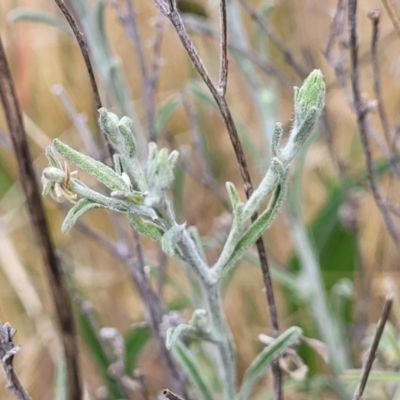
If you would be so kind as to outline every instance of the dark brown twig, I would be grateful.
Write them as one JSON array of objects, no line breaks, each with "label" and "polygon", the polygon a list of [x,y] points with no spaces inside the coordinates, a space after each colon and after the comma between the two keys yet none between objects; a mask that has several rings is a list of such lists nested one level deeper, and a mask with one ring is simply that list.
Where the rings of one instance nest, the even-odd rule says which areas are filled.
[{"label": "dark brown twig", "polygon": [[227,19],[226,0],[220,0],[220,65],[218,87],[218,91],[221,96],[225,96],[227,84],[228,76],[228,67],[227,44]]},{"label": "dark brown twig", "polygon": [[373,341],[363,364],[362,371],[359,384],[353,397],[353,400],[362,400],[362,396],[367,383],[374,359],[375,359],[378,346],[384,330],[384,328],[389,316],[393,301],[392,296],[387,296],[385,302]]},{"label": "dark brown twig", "polygon": [[66,7],[62,0],[54,0],[55,2],[66,19],[72,30],[77,41],[83,57],[89,75],[95,106],[97,110],[102,107],[101,99],[100,96],[93,69],[88,50],[88,46],[83,34],[80,30],[72,16]]},{"label": "dark brown twig", "polygon": [[17,331],[8,323],[3,324],[0,320],[0,358],[6,380],[6,385],[9,390],[13,393],[16,399],[21,400],[31,400],[31,398],[25,390],[21,384],[14,370],[13,361],[15,354],[20,350],[20,346],[15,346],[13,342],[13,337]]},{"label": "dark brown twig", "polygon": [[369,181],[374,199],[383,217],[387,228],[396,246],[397,251],[400,255],[400,238],[386,206],[378,184],[373,162],[368,136],[368,127],[366,119],[368,108],[362,103],[360,84],[358,61],[358,51],[357,28],[356,18],[357,6],[357,0],[349,0],[348,13],[348,20],[350,37],[349,42],[351,65],[351,80],[354,103],[354,107],[357,118],[357,122],[365,157]]},{"label": "dark brown twig", "polygon": [[62,270],[54,251],[43,209],[40,192],[37,184],[31,156],[22,120],[22,116],[4,49],[2,41],[0,36],[0,95],[8,127],[10,131],[15,153],[17,159],[21,184],[25,193],[33,231],[39,247],[45,267],[60,329],[67,367],[68,387],[67,400],[77,400],[81,399],[82,392],[79,374],[79,356],[75,334],[75,328],[69,295],[63,283]]},{"label": "dark brown twig", "polygon": [[185,400],[183,399],[174,393],[167,389],[164,389],[163,392],[163,394],[167,399],[172,400]]}]

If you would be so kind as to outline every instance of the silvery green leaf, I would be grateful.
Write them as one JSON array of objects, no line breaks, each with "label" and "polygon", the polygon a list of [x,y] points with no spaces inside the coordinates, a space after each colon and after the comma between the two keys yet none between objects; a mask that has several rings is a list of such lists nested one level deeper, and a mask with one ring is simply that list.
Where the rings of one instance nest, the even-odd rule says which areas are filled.
[{"label": "silvery green leaf", "polygon": [[63,222],[61,230],[64,233],[68,232],[75,224],[76,222],[83,214],[92,209],[102,207],[102,205],[91,201],[87,199],[82,198],[70,209]]},{"label": "silvery green leaf", "polygon": [[130,202],[134,204],[143,205],[146,197],[142,192],[134,191],[133,192],[132,190],[128,192],[124,191],[114,191],[110,193],[111,197],[112,197]]},{"label": "silvery green leaf", "polygon": [[152,151],[151,156],[149,153],[149,161],[146,167],[146,177],[150,190],[153,190],[156,194],[160,194],[170,186],[174,179],[174,175],[173,170],[170,165],[168,158],[168,150],[165,148],[163,148],[159,151]]},{"label": "silvery green leaf", "polygon": [[156,143],[152,142],[151,141],[148,145],[148,159],[147,163],[149,164],[153,159],[156,155],[158,150],[157,145]]},{"label": "silvery green leaf", "polygon": [[99,112],[99,117],[98,121],[101,128],[106,134],[108,138],[114,147],[118,148],[120,141],[120,134],[118,128],[119,119],[118,116],[111,112],[110,112],[105,108],[101,108],[97,111]]},{"label": "silvery green leaf", "polygon": [[145,219],[150,220],[156,220],[158,217],[155,211],[150,208],[145,206],[132,204],[132,203],[114,198],[108,197],[96,192],[89,188],[80,181],[75,179],[71,179],[69,186],[70,191],[78,195],[83,198],[86,198],[94,202],[101,204],[105,208],[118,212],[128,214],[134,214]]},{"label": "silvery green leaf", "polygon": [[[193,355],[189,348],[187,348],[182,342],[177,342],[172,350],[173,354],[180,364],[184,369],[192,383],[197,389],[201,397],[201,400],[214,400],[210,387],[210,383],[205,380],[206,374],[204,374],[203,368],[196,359]],[[217,373],[216,369],[214,373]]]},{"label": "silvery green leaf", "polygon": [[160,243],[164,233],[163,229],[156,225],[150,222],[145,222],[139,217],[135,215],[130,214],[129,217],[129,221],[138,232],[146,236],[159,243]]},{"label": "silvery green leaf", "polygon": [[95,5],[93,13],[94,17],[92,20],[95,27],[100,37],[101,42],[107,42],[107,37],[105,27],[104,15],[105,7],[107,3],[105,0],[98,0]]},{"label": "silvery green leaf", "polygon": [[201,239],[199,232],[196,226],[189,226],[187,229],[190,235],[190,236],[195,244],[199,254],[203,260],[206,260],[206,257]]},{"label": "silvery green leaf", "polygon": [[168,230],[163,236],[161,241],[161,245],[162,249],[166,254],[170,256],[174,256],[176,251],[175,249],[177,244],[180,240],[182,236],[182,233],[185,228],[185,224],[181,224],[183,225],[175,225]]},{"label": "silvery green leaf", "polygon": [[191,331],[195,331],[193,327],[187,324],[180,324],[174,328],[168,328],[166,332],[166,346],[168,350],[169,350],[175,346],[179,339],[182,334],[187,333]]},{"label": "silvery green leaf", "polygon": [[123,154],[130,158],[134,158],[136,155],[137,147],[136,140],[134,134],[134,130],[133,121],[127,117],[123,117],[118,124],[119,133],[120,133],[118,150]]},{"label": "silvery green leaf", "polygon": [[18,7],[10,11],[7,16],[9,20],[13,23],[21,21],[29,21],[38,22],[53,26],[58,28],[65,33],[72,36],[72,31],[69,25],[65,21],[65,20],[53,14],[48,12]]},{"label": "silvery green leaf", "polygon": [[247,202],[245,203],[243,220],[246,221],[250,219],[258,210],[263,201],[272,193],[277,189],[277,186],[286,180],[287,171],[288,165],[283,162],[280,158],[274,157],[268,170],[266,174],[257,188],[253,193]]},{"label": "silvery green leaf", "polygon": [[53,144],[56,150],[66,159],[91,175],[97,179],[111,190],[129,190],[129,188],[121,177],[114,170],[100,162],[71,148],[57,139],[54,139]]},{"label": "silvery green leaf", "polygon": [[279,152],[279,144],[283,133],[283,129],[282,124],[278,122],[278,123],[275,124],[274,132],[273,133],[271,147],[272,145],[272,156],[276,158]]},{"label": "silvery green leaf", "polygon": [[245,253],[258,239],[272,223],[278,212],[286,194],[286,182],[278,186],[270,202],[269,206],[257,219],[242,236],[238,242],[232,254],[221,272],[223,274],[227,273],[235,264],[239,260],[243,257]]},{"label": "silvery green leaf", "polygon": [[114,154],[113,157],[113,163],[115,172],[119,175],[123,175],[122,174],[125,170],[122,159],[120,154]]},{"label": "silvery green leaf", "polygon": [[191,320],[189,321],[189,325],[193,326],[196,330],[202,332],[206,333],[210,333],[210,322],[207,313],[208,312],[204,309],[196,309],[193,313]]},{"label": "silvery green leaf", "polygon": [[304,81],[300,88],[295,88],[294,102],[295,114],[295,124],[304,120],[311,109],[314,108],[318,111],[318,117],[324,108],[326,87],[323,75],[320,70],[313,70]]},{"label": "silvery green leaf", "polygon": [[235,211],[237,207],[240,202],[240,198],[235,186],[234,185],[234,184],[230,182],[226,182],[226,184],[225,184],[231,203],[233,211]]},{"label": "silvery green leaf", "polygon": [[174,150],[169,154],[168,159],[169,164],[172,169],[174,168],[179,158],[179,152],[176,150]]},{"label": "silvery green leaf", "polygon": [[238,400],[247,400],[251,398],[251,393],[254,387],[257,382],[271,365],[273,361],[283,354],[286,349],[297,342],[302,334],[302,330],[297,327],[291,327],[274,340],[269,346],[265,347],[248,368],[244,376],[238,397]]},{"label": "silvery green leaf", "polygon": [[53,182],[54,183],[61,183],[65,181],[65,177],[66,175],[64,171],[56,167],[48,167],[43,170],[42,177],[42,179],[48,180]]},{"label": "silvery green leaf", "polygon": [[62,170],[62,166],[55,153],[54,150],[53,146],[47,146],[45,152],[45,153],[50,165],[59,169]]}]

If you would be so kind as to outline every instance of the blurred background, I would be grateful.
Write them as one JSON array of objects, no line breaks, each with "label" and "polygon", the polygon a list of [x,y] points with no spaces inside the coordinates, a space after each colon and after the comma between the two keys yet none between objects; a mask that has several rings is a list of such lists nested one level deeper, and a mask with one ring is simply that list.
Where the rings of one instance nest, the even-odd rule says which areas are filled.
[{"label": "blurred background", "polygon": [[[231,42],[227,98],[240,133],[254,183],[261,181],[270,161],[269,141],[275,122],[280,121],[288,133],[293,115],[293,86],[299,86],[313,68],[322,69],[328,87],[325,112],[307,152],[294,163],[287,203],[265,237],[273,278],[281,330],[295,324],[304,328],[305,335],[322,341],[329,347],[335,345],[320,328],[326,317],[337,330],[338,353],[345,355],[346,361],[334,360],[327,364],[317,352],[302,344],[298,352],[310,371],[302,381],[288,375],[285,381],[286,399],[342,399],[340,385],[355,386],[358,375],[352,370],[360,367],[365,346],[387,293],[398,294],[400,261],[398,251],[370,189],[363,150],[353,109],[349,70],[346,2],[313,0],[249,1],[244,3],[257,12],[262,24],[271,30],[268,35],[239,1],[232,1],[228,17]],[[218,111],[192,65],[169,21],[160,15],[152,1],[133,1],[145,61],[150,69],[155,61],[159,71],[155,96],[157,143],[180,151],[182,156],[172,195],[180,219],[198,227],[210,261],[215,261],[231,222],[224,185],[227,180],[242,188],[239,171],[227,133]],[[4,0],[0,2],[0,32],[11,67],[38,176],[47,164],[44,149],[56,137],[86,153],[96,155],[92,140],[101,147],[89,80],[79,48],[56,5],[50,0]],[[52,235],[64,261],[75,309],[84,381],[92,398],[111,398],[111,383],[105,379],[107,364],[91,335],[100,327],[114,326],[125,339],[127,370],[140,369],[151,399],[167,383],[148,331],[141,326],[144,310],[125,266],[103,245],[77,228],[65,235],[59,230],[70,204],[57,204],[46,197],[44,201]],[[4,115],[0,112],[0,320],[10,322],[17,330],[16,342],[23,347],[15,359],[16,371],[34,399],[53,399],[57,373],[60,369],[60,344],[46,277],[29,223]],[[369,107],[370,143],[379,188],[397,231],[400,227],[397,140],[399,130],[400,66],[398,35],[382,3],[377,0],[359,1],[358,18],[361,87],[363,99]],[[96,10],[96,1],[69,0],[85,33],[89,32],[89,46],[96,47],[92,57],[104,105],[120,116],[127,114],[141,122],[143,135],[139,141],[145,160],[148,135],[140,62],[136,51],[118,17],[119,2],[104,1]],[[226,310],[237,348],[237,368],[239,379],[262,346],[257,335],[271,332],[260,269],[254,248],[229,278],[224,298]],[[176,310],[187,320],[193,311],[189,299],[190,281],[180,261],[165,258],[154,244],[142,239],[150,279],[161,294],[168,310]],[[218,23],[219,1],[179,1],[189,32],[212,77],[217,81],[219,65]],[[382,97],[389,126],[389,141],[382,126],[373,85],[374,74],[370,54],[372,25],[367,13],[373,8],[380,9],[378,49]],[[400,366],[398,324],[399,314],[396,297],[389,338],[383,345],[376,368],[382,372],[394,371]],[[117,240],[114,223],[106,211],[94,210],[82,220],[109,240]],[[394,399],[400,380],[392,375],[371,381],[366,398]],[[83,138],[76,126],[78,116],[94,135]],[[269,376],[259,390],[260,398],[270,398]],[[193,132],[185,101],[196,116],[198,133]],[[12,398],[0,382],[0,398]],[[104,25],[99,26],[104,11]]]}]

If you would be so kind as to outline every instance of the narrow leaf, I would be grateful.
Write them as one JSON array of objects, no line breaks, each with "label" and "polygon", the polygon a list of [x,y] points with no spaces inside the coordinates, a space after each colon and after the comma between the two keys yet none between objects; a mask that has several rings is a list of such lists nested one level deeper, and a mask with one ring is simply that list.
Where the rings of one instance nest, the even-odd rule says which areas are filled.
[{"label": "narrow leaf", "polygon": [[210,94],[210,93],[203,88],[197,81],[193,80],[191,80],[188,84],[189,89],[199,100],[215,109],[217,108],[217,105],[214,99]]},{"label": "narrow leaf", "polygon": [[161,134],[164,130],[167,123],[173,114],[174,112],[180,104],[180,98],[176,96],[172,96],[174,97],[169,98],[162,106],[158,112],[156,118],[156,130],[158,134]]},{"label": "narrow leaf", "polygon": [[129,189],[124,180],[114,170],[100,162],[71,148],[57,139],[54,139],[53,144],[56,150],[67,160],[88,173],[97,179],[111,190],[124,190],[128,191]]},{"label": "narrow leaf", "polygon": [[251,247],[272,223],[278,212],[286,193],[285,184],[278,186],[270,205],[257,219],[243,235],[239,241],[234,251],[222,272],[223,274],[227,273],[229,269],[233,267],[236,262],[243,257],[244,253]]},{"label": "narrow leaf", "polygon": [[91,201],[85,198],[78,201],[69,211],[65,218],[61,228],[64,233],[68,232],[75,224],[76,222],[83,214],[92,209],[102,207],[102,205]]},{"label": "narrow leaf", "polygon": [[210,389],[204,378],[205,374],[202,370],[202,368],[197,361],[193,356],[191,352],[185,345],[179,342],[174,346],[173,353],[174,355],[185,370],[189,377],[192,382],[199,392],[202,400],[214,400]]},{"label": "narrow leaf", "polygon": [[268,346],[264,348],[262,352],[256,357],[245,373],[240,391],[238,396],[238,400],[247,400],[249,399],[254,386],[261,377],[271,365],[273,361],[281,355],[287,348],[295,343],[299,339],[302,334],[302,330],[297,327],[291,327],[283,333]]},{"label": "narrow leaf", "polygon": [[29,21],[42,23],[53,26],[59,29],[65,33],[72,36],[72,32],[68,24],[62,19],[55,15],[51,13],[42,11],[23,8],[16,8],[12,10],[8,13],[8,19],[13,23],[24,21]]},{"label": "narrow leaf", "polygon": [[145,222],[139,217],[135,215],[131,214],[129,216],[129,221],[138,232],[146,236],[159,243],[160,243],[164,233],[163,229],[154,224],[150,222]]}]

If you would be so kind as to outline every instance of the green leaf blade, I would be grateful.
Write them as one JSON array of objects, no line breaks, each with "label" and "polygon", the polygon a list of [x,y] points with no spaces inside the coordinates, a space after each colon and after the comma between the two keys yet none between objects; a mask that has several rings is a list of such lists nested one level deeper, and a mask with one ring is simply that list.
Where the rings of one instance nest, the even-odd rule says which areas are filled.
[{"label": "green leaf blade", "polygon": [[295,343],[299,339],[302,334],[301,328],[297,327],[291,327],[283,333],[268,346],[264,348],[262,352],[257,356],[247,370],[244,376],[242,385],[238,396],[238,400],[249,400],[253,387],[260,378],[271,365],[273,361],[283,353],[287,348]]}]

